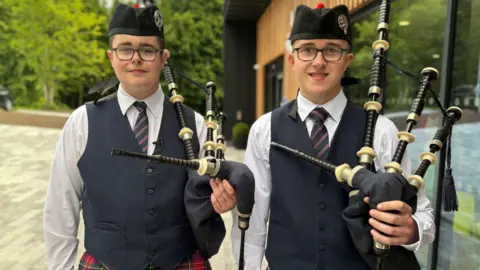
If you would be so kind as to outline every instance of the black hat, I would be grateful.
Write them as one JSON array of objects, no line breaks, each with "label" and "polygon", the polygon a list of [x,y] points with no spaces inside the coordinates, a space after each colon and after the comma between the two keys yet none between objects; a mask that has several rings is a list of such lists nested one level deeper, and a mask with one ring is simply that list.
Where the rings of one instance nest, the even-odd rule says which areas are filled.
[{"label": "black hat", "polygon": [[304,5],[301,5],[296,8],[295,17],[290,36],[291,43],[300,39],[339,39],[346,40],[351,46],[352,38],[351,24],[348,9],[345,5],[339,5],[333,8],[324,8],[324,4],[320,4],[314,9]]},{"label": "black hat", "polygon": [[123,4],[119,4],[113,14],[109,27],[109,37],[110,37],[116,34],[125,34],[139,36],[157,36],[164,39],[163,20],[161,13],[154,4],[144,8],[136,8]]}]

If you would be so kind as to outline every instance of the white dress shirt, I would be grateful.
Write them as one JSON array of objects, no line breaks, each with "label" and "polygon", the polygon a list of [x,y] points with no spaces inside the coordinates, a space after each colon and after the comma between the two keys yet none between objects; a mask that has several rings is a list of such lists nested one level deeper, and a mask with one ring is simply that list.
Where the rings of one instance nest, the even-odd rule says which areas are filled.
[{"label": "white dress shirt", "polygon": [[[83,186],[83,181],[80,175],[77,163],[81,157],[86,147],[88,135],[88,118],[85,105],[82,105],[73,112],[68,119],[60,135],[56,148],[44,210],[44,233],[49,270],[59,270],[74,269],[78,244],[77,233],[80,219],[81,197]],[[163,111],[164,95],[160,86],[157,91],[143,101],[148,105],[147,114],[149,125],[148,154],[152,154],[155,147],[153,143],[158,138]],[[127,116],[132,129],[139,113],[133,104],[137,99],[128,94],[120,85],[117,95],[122,114]],[[196,128],[200,144],[204,142],[206,137],[206,129],[203,116],[195,112]]]},{"label": "white dress shirt", "polygon": [[[252,270],[261,269],[266,241],[267,231],[267,223],[269,216],[270,204],[270,195],[272,187],[269,159],[269,152],[271,140],[271,111],[261,117],[251,126],[244,162],[253,172],[256,184],[255,189],[255,203],[250,220],[249,228],[246,232],[244,256],[245,262],[245,269]],[[379,114],[375,129],[373,148],[377,154],[374,163],[376,170],[384,172],[384,165],[391,162],[397,146],[398,140],[397,136],[398,130],[391,120]],[[333,100],[321,106],[316,105],[308,100],[299,93],[297,99],[298,113],[302,121],[306,121],[306,125],[309,135],[315,122],[307,116],[316,107],[324,107],[330,115],[324,123],[329,134],[334,134],[337,128],[347,103],[347,99],[342,90]],[[419,241],[413,244],[403,246],[412,251],[418,250],[422,246],[430,243],[434,240],[435,232],[435,225],[431,205],[422,187],[418,193],[417,211],[412,218],[418,223]],[[235,260],[238,264],[240,243],[240,231],[238,227],[238,212],[233,208],[232,213],[233,220],[231,236],[232,240],[232,249]],[[405,176],[410,174],[412,167],[410,161],[405,153],[402,165]]]}]

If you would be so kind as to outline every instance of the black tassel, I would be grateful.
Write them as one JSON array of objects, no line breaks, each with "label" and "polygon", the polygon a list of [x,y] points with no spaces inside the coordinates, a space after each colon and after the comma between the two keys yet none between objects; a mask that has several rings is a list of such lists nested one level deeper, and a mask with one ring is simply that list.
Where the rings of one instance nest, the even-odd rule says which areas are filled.
[{"label": "black tassel", "polygon": [[454,211],[458,211],[458,197],[457,199],[455,184],[454,179],[452,175],[452,169],[447,169],[443,180],[443,193],[444,211],[449,212],[453,210]]},{"label": "black tassel", "polygon": [[450,128],[449,135],[447,139],[447,166],[444,177],[443,182],[443,194],[442,199],[444,203],[444,211],[449,212],[454,211],[458,211],[458,205],[459,207],[458,198],[456,192],[455,183],[450,165],[451,165],[451,146],[452,128]]}]

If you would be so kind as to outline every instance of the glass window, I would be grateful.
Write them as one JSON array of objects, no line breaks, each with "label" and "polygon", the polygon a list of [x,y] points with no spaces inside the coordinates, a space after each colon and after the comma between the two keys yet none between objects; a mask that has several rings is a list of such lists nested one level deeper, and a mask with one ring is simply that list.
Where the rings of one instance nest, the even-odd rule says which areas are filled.
[{"label": "glass window", "polygon": [[269,112],[282,105],[282,102],[284,102],[283,83],[283,56],[278,58],[270,64],[265,67],[266,70],[265,74],[265,96],[264,102],[265,102],[264,106],[265,113]]},{"label": "glass window", "polygon": [[461,107],[464,113],[462,120],[454,127],[452,139],[452,162],[453,174],[459,199],[459,211],[452,213],[442,212],[442,218],[440,228],[440,233],[437,268],[441,270],[466,269],[477,269],[480,262],[480,184],[479,178],[480,172],[480,152],[478,148],[480,144],[480,116],[479,111],[480,101],[480,32],[478,28],[480,24],[480,1],[475,0],[460,0],[456,12],[456,32],[453,63],[452,86],[450,94],[451,104]]},{"label": "glass window", "polygon": [[[433,67],[441,73],[445,23],[446,15],[446,0],[402,0],[391,3],[391,14],[389,26],[389,48],[386,56],[393,64],[417,77],[413,78],[401,73],[391,66],[387,64],[386,81],[386,88],[381,98],[383,106],[383,114],[394,122],[400,131],[404,131],[406,127],[406,120],[414,97],[419,88],[419,79],[421,71],[427,67]],[[367,100],[371,70],[373,62],[372,53],[373,53],[372,44],[378,37],[377,31],[379,8],[354,23],[354,32],[353,51],[356,56],[347,74],[362,79],[361,85],[348,87],[347,94],[354,103],[362,105]],[[426,105],[412,133],[415,137],[415,142],[408,146],[407,155],[412,160],[413,174],[420,164],[419,156],[421,152],[428,151],[428,145],[437,129],[437,120],[440,115],[431,93],[428,91]],[[425,191],[433,207],[435,172],[435,166],[431,165],[425,177]],[[428,255],[431,244],[420,249],[416,254],[422,268],[426,269],[428,262]],[[432,88],[438,97],[440,90],[440,77],[432,84]]]}]

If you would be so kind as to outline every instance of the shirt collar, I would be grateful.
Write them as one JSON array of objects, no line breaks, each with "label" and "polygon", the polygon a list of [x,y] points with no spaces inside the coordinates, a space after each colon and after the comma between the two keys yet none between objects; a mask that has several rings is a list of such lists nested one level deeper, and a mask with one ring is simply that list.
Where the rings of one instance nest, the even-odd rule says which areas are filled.
[{"label": "shirt collar", "polygon": [[302,121],[306,121],[305,120],[313,109],[317,107],[323,107],[330,115],[333,121],[339,122],[344,109],[347,103],[347,99],[342,89],[337,96],[326,104],[320,105],[313,103],[307,99],[302,95],[299,90],[297,98],[298,113]]},{"label": "shirt collar", "polygon": [[144,101],[147,105],[148,110],[156,117],[158,118],[160,111],[163,108],[164,96],[160,83],[158,90],[144,100],[138,100],[134,97],[127,93],[124,89],[120,83],[117,93],[118,100],[121,111],[124,116],[128,109],[132,106],[134,102],[139,101]]}]

